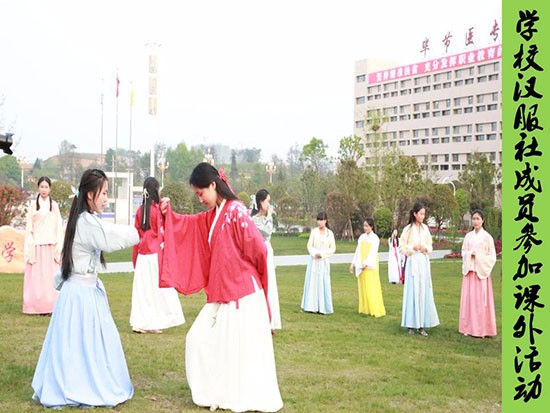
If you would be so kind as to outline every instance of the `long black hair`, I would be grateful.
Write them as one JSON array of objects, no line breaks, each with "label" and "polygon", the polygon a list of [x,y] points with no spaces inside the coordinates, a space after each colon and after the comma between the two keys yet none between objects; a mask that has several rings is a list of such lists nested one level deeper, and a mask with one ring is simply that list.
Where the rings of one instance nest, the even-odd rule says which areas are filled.
[{"label": "long black hair", "polygon": [[239,199],[228,185],[227,177],[223,174],[221,175],[219,171],[212,165],[206,162],[202,162],[195,167],[192,172],[189,179],[189,184],[201,189],[206,188],[214,181],[216,184],[216,191],[219,196],[225,199],[235,200]]},{"label": "long black hair", "polygon": [[415,223],[416,219],[415,215],[414,214],[419,212],[421,209],[425,209],[425,205],[419,202],[416,202],[413,206],[413,207],[410,211],[409,218],[409,222],[407,223],[411,224]]},{"label": "long black hair", "polygon": [[153,177],[147,177],[144,182],[143,187],[142,212],[142,219],[140,225],[142,230],[150,230],[150,207],[153,202],[158,204],[160,201],[160,185],[157,179]]},{"label": "long black hair", "polygon": [[470,214],[470,215],[472,218],[474,214],[478,214],[481,217],[482,221],[482,228],[485,228],[485,213],[480,209],[474,209]]},{"label": "long black hair", "polygon": [[372,232],[375,233],[376,233],[375,222],[373,218],[371,217],[367,217],[364,221],[372,228]]},{"label": "long black hair", "polygon": [[[39,187],[42,182],[47,182],[51,190],[51,182],[50,178],[46,177],[47,176],[43,176],[38,179],[37,186]],[[40,196],[40,193],[38,193],[36,200],[36,210],[38,211],[40,208],[39,200]],[[49,196],[50,208],[49,210],[52,211],[53,208],[51,196]]]},{"label": "long black hair", "polygon": [[[83,174],[77,192],[73,200],[66,228],[63,246],[61,268],[63,281],[68,279],[73,267],[72,250],[76,229],[77,220],[80,214],[85,211],[92,213],[88,204],[88,194],[92,193],[94,199],[102,189],[104,184],[108,179],[104,172],[98,169],[88,169]],[[105,260],[102,251],[100,257],[100,261],[105,267]]]},{"label": "long black hair", "polygon": [[251,216],[255,215],[259,212],[261,203],[262,202],[270,195],[269,192],[265,189],[260,189],[255,195],[255,196],[251,212]]},{"label": "long black hair", "polygon": [[318,212],[316,219],[317,220],[325,220],[327,221],[325,225],[326,227],[330,229],[328,222],[328,216],[326,212],[322,211],[320,212]]}]

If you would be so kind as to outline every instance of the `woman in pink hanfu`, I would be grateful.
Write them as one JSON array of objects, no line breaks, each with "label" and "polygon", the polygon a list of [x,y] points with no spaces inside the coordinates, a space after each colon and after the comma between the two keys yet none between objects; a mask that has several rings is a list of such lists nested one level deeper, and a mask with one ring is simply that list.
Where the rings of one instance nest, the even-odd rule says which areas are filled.
[{"label": "woman in pink hanfu", "polygon": [[59,208],[57,203],[50,198],[51,180],[44,176],[38,179],[38,195],[35,202],[31,203],[28,210],[24,250],[24,256],[26,264],[23,285],[23,314],[52,314],[59,292],[54,288],[53,281],[54,275],[59,268],[61,251],[63,243],[63,226]]},{"label": "woman in pink hanfu", "polygon": [[493,237],[483,228],[484,216],[483,211],[475,210],[471,215],[474,229],[465,236],[462,248],[463,263],[462,268],[463,279],[461,292],[459,326],[459,332],[467,336],[481,337],[496,336],[497,332],[491,272],[496,262],[496,255]]},{"label": "woman in pink hanfu", "polygon": [[194,192],[208,210],[194,215],[179,214],[172,211],[166,199],[161,200],[161,210],[165,216],[165,230],[163,264],[160,279],[160,287],[173,287],[182,294],[190,294],[204,290],[206,294],[206,303],[196,318],[186,337],[186,375],[194,404],[212,409],[224,409],[240,412],[249,411],[276,412],[282,408],[283,404],[278,386],[267,296],[268,284],[267,252],[265,243],[244,205],[234,194],[222,169],[218,170],[208,163],[198,164],[191,174],[189,181]]}]

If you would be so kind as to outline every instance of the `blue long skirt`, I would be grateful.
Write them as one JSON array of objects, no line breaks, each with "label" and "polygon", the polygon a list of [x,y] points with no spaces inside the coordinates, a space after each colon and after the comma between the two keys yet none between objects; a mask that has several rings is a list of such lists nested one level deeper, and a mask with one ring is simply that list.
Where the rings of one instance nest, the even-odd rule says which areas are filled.
[{"label": "blue long skirt", "polygon": [[46,335],[31,385],[35,392],[33,399],[48,407],[67,406],[102,406],[113,407],[133,397],[133,386],[131,382],[119,334],[111,314],[103,283],[97,278],[84,278],[73,275],[62,286]]},{"label": "blue long skirt", "polygon": [[328,259],[315,259],[310,256],[306,271],[301,307],[304,311],[317,313],[328,314],[333,313],[333,309],[331,289],[330,267],[330,263]]},{"label": "blue long skirt", "polygon": [[439,320],[434,299],[432,285],[429,256],[419,252],[407,257],[405,272],[405,279],[403,293],[402,320],[401,326],[411,328],[429,328],[439,325]]}]

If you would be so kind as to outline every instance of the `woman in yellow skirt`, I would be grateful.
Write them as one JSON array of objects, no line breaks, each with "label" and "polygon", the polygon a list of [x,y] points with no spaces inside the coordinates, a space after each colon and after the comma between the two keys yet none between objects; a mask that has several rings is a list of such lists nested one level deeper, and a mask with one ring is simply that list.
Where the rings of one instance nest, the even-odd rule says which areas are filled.
[{"label": "woman in yellow skirt", "polygon": [[357,246],[353,260],[349,268],[349,272],[353,274],[355,268],[355,274],[358,279],[359,305],[359,313],[370,315],[374,317],[380,317],[386,315],[383,299],[379,273],[379,259],[378,255],[379,243],[379,238],[375,233],[375,227],[374,220],[369,217],[363,223],[364,233],[359,237]]}]

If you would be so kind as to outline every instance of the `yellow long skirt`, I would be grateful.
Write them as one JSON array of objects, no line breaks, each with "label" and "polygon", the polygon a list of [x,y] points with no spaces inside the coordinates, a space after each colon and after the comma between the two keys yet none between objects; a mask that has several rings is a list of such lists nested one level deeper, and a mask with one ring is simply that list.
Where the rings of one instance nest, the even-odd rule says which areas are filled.
[{"label": "yellow long skirt", "polygon": [[[376,268],[372,269],[368,268],[362,271],[358,277],[359,310],[359,313],[370,315],[374,317],[380,317],[386,315],[385,307],[384,305],[380,280],[378,262],[377,258]],[[370,244],[366,244],[361,250],[361,256],[366,257],[370,248]]]}]

